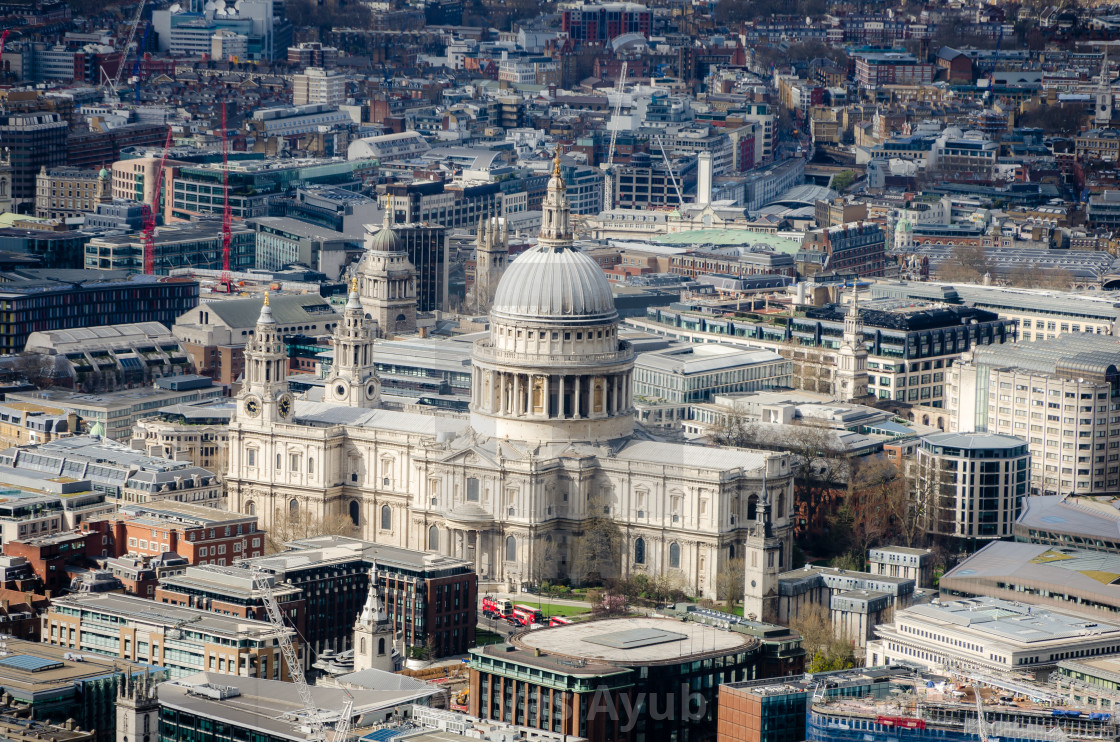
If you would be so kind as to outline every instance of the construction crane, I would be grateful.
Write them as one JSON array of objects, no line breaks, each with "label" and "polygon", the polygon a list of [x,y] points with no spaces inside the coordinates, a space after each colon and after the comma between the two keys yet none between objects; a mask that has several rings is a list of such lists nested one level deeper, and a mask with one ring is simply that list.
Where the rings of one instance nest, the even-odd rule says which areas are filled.
[{"label": "construction crane", "polygon": [[165,143],[159,164],[155,173],[151,202],[145,209],[142,236],[144,268],[144,274],[151,275],[155,273],[155,260],[154,233],[160,202],[161,187],[166,160],[173,140],[173,131],[169,125]]},{"label": "construction crane", "polygon": [[6,42],[6,41],[12,31],[5,29],[0,33],[0,74],[4,74],[7,72],[3,68],[3,64],[2,57]]},{"label": "construction crane", "polygon": [[678,207],[683,206],[683,196],[681,191],[666,150],[661,137],[657,136],[655,138],[661,150],[664,162],[669,172],[678,200]]},{"label": "construction crane", "polygon": [[988,88],[985,94],[986,101],[990,101],[994,98],[995,70],[999,63],[999,54],[1003,38],[1003,29],[1001,24],[997,39],[997,43],[994,51],[992,67],[989,73],[988,80]]},{"label": "construction crane", "polygon": [[227,293],[233,293],[233,286],[230,273],[230,255],[232,235],[231,229],[232,211],[229,197],[228,164],[228,144],[226,110],[226,105],[223,100],[222,107],[222,124],[221,137],[222,141],[223,187],[223,195],[222,248],[222,273],[220,282]]},{"label": "construction crane", "polygon": [[983,709],[982,700],[979,687],[974,682],[973,689],[976,699],[976,703],[978,718],[978,732],[979,742],[989,742],[990,738],[986,730],[985,714]]},{"label": "construction crane", "polygon": [[610,210],[613,205],[613,176],[611,172],[616,145],[619,122],[622,107],[624,86],[628,70],[628,61],[624,60],[621,65],[616,91],[616,105],[611,121],[611,134],[607,160],[603,168],[606,175],[604,185],[604,210]]},{"label": "construction crane", "polygon": [[103,80],[109,83],[107,93],[110,98],[116,98],[116,92],[127,57],[141,19],[142,13],[146,4],[146,0],[139,0],[135,16],[131,24],[127,38],[121,49],[114,76],[110,77],[104,67],[100,68]]},{"label": "construction crane", "polygon": [[132,72],[132,77],[135,78],[135,88],[134,92],[135,96],[135,103],[138,105],[140,101],[140,68],[149,36],[152,29],[152,23],[146,25],[145,31],[137,48],[137,53]]},{"label": "construction crane", "polygon": [[[308,728],[307,739],[311,742],[327,742],[325,724],[315,703],[286,624],[276,601],[270,574],[256,569],[251,572],[255,589],[260,592],[269,621],[278,633],[278,643],[289,669],[289,674],[306,709]],[[353,704],[353,697],[347,692],[348,699],[333,729],[335,742],[344,742],[349,734]]]}]

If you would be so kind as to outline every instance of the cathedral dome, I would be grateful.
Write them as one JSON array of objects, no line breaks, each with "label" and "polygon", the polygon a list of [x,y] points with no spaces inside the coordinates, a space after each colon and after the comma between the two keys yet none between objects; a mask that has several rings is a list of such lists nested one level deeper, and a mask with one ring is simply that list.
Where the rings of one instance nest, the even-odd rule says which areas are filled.
[{"label": "cathedral dome", "polygon": [[394,252],[398,250],[399,240],[393,229],[386,224],[370,237],[366,241],[365,249],[381,252]]},{"label": "cathedral dome", "polygon": [[519,320],[586,321],[607,322],[618,318],[610,285],[600,266],[588,255],[570,246],[537,245],[510,262],[498,284],[492,306],[492,313],[504,319]]}]

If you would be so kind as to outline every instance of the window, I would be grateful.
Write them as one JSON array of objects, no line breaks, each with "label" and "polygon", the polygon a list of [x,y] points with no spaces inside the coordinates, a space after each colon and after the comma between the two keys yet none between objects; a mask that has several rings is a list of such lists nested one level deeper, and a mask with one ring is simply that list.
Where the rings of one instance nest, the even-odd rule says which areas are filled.
[{"label": "window", "polygon": [[251,515],[255,515],[255,503],[251,501],[246,503],[245,510],[246,514]]},{"label": "window", "polygon": [[439,532],[437,527],[433,525],[429,528],[428,537],[428,549],[432,551],[439,551]]},{"label": "window", "polygon": [[358,527],[360,524],[360,507],[358,501],[354,500],[349,503],[349,516],[354,527]]},{"label": "window", "polygon": [[293,498],[289,502],[289,508],[290,514],[294,515],[298,514],[299,506],[298,500]]},{"label": "window", "polygon": [[644,540],[640,537],[635,541],[634,548],[634,560],[635,564],[645,564],[645,545]]},{"label": "window", "polygon": [[390,507],[387,505],[383,505],[381,509],[381,530],[391,530],[392,526],[392,515]]},{"label": "window", "polygon": [[680,548],[678,543],[674,542],[670,544],[669,551],[669,564],[670,568],[680,568]]},{"label": "window", "polygon": [[256,467],[256,449],[251,448],[247,450],[247,460],[248,466],[252,467]]},{"label": "window", "polygon": [[505,545],[505,560],[509,562],[517,562],[517,545],[515,537],[511,535],[506,538]]},{"label": "window", "polygon": [[309,474],[314,474],[314,462],[313,458],[309,457],[307,461],[307,466],[308,466],[307,470]]},{"label": "window", "polygon": [[476,478],[468,478],[466,484],[466,497],[467,501],[475,502],[479,501],[479,480]]}]

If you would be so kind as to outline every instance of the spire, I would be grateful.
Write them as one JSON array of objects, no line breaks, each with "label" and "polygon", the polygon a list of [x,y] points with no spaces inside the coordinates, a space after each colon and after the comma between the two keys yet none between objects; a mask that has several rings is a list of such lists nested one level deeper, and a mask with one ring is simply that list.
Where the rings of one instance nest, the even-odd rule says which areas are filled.
[{"label": "spire", "polygon": [[270,306],[270,295],[268,291],[265,291],[264,298],[260,314],[257,321],[257,325],[268,324],[276,324]]},{"label": "spire", "polygon": [[366,601],[359,619],[360,623],[368,625],[383,623],[387,620],[387,616],[384,611],[382,605],[379,595],[379,590],[377,568],[375,561],[369,572],[370,585]]},{"label": "spire", "polygon": [[858,307],[858,287],[854,281],[853,282],[852,297],[849,309],[848,316],[854,318],[859,318]]},{"label": "spire", "polygon": [[358,278],[355,274],[352,278],[348,297],[348,301],[345,308],[349,310],[352,309],[362,310],[358,289]]}]

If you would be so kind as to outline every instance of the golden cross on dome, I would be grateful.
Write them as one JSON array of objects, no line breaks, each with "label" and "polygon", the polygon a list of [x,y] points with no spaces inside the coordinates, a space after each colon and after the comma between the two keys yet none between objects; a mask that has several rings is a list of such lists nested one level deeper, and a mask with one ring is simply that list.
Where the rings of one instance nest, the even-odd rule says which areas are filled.
[{"label": "golden cross on dome", "polygon": [[270,304],[270,292],[266,290],[264,293],[264,306],[269,306]]},{"label": "golden cross on dome", "polygon": [[351,292],[356,293],[358,292],[358,279],[356,275],[352,277],[351,286]]},{"label": "golden cross on dome", "polygon": [[553,176],[561,176],[560,145],[558,143],[555,152]]}]

